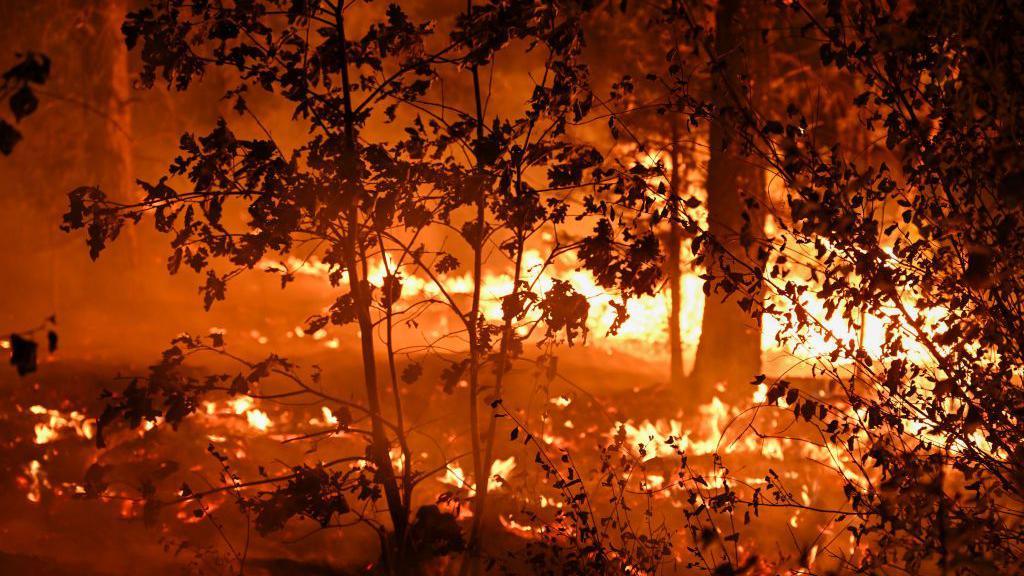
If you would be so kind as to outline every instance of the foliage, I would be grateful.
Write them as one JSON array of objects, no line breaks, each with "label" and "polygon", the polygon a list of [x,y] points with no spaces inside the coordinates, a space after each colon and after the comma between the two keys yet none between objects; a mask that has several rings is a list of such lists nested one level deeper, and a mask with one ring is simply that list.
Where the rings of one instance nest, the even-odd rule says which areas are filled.
[{"label": "foliage", "polygon": [[59,337],[56,331],[56,316],[50,316],[40,325],[31,329],[20,332],[10,334],[8,345],[10,349],[10,364],[14,366],[19,376],[24,376],[36,371],[38,367],[38,350],[39,346],[34,337],[37,333],[45,332],[46,340],[46,350],[50,355],[57,351]]},{"label": "foliage", "polygon": [[[812,361],[834,393],[823,399],[779,380],[769,386],[768,407],[784,396],[794,418],[815,424],[832,455],[848,500],[851,533],[871,551],[858,559],[836,551],[838,568],[859,573],[894,567],[914,573],[932,568],[968,574],[1013,570],[1021,556],[1021,412],[1024,400],[1018,369],[1024,362],[1018,343],[1021,247],[1019,190],[1021,86],[1018,75],[1021,10],[1012,3],[915,3],[859,1],[845,2],[792,2],[772,15],[818,48],[819,64],[861,91],[850,102],[858,111],[854,122],[824,126],[813,110],[792,95],[783,112],[762,107],[739,91],[725,101],[692,107],[693,118],[715,122],[728,116],[732,143],[786,184],[773,212],[779,231],[762,245],[746,244],[771,256],[765,272],[749,268],[737,254],[721,254],[721,239],[698,235],[704,254],[730,263],[708,282],[756,314],[771,315],[783,325],[781,333],[795,348],[819,334],[832,348]],[[694,61],[717,62],[712,39],[683,4],[675,15],[694,40]],[[874,317],[885,330],[876,348],[869,349],[856,337]],[[857,148],[853,142],[881,142],[884,147]],[[821,303],[820,311],[809,307],[811,295]]]},{"label": "foliage", "polygon": [[[206,278],[200,290],[206,309],[228,296],[230,283],[246,271],[265,270],[280,274],[282,288],[292,283],[301,264],[315,259],[327,267],[331,286],[341,291],[325,310],[309,310],[310,331],[357,326],[366,404],[338,401],[367,419],[366,458],[374,470],[366,499],[386,501],[387,528],[371,512],[363,518],[384,532],[383,567],[401,571],[428,549],[442,555],[463,548],[454,534],[435,542],[422,533],[426,524],[450,534],[450,521],[424,507],[411,519],[412,493],[418,481],[401,402],[394,333],[404,325],[415,334],[415,318],[427,307],[441,306],[462,326],[470,348],[449,358],[440,382],[449,393],[462,378],[470,380],[469,408],[474,472],[483,479],[493,457],[496,417],[480,425],[484,370],[494,373],[490,399],[500,397],[503,377],[523,353],[524,335],[546,325],[543,345],[574,341],[584,331],[589,304],[563,282],[543,294],[536,283],[568,254],[624,298],[656,291],[660,274],[658,243],[642,215],[648,202],[643,168],[622,172],[592,146],[573,139],[566,128],[588,116],[594,101],[582,55],[584,10],[542,2],[504,1],[469,7],[445,38],[431,22],[416,22],[396,3],[381,9],[360,3],[302,2],[193,3],[159,1],[129,14],[123,28],[128,45],[142,56],[141,85],[187,90],[211,68],[233,78],[226,95],[240,119],[222,119],[207,134],[183,134],[179,154],[159,181],[138,183],[146,195],[136,203],[118,203],[93,186],[71,191],[64,230],[84,229],[93,259],[129,225],[151,215],[156,230],[170,237],[169,273],[188,268]],[[228,354],[218,345],[186,337],[176,341],[150,373],[109,398],[100,429],[122,420],[134,428],[146,420],[176,426],[195,412],[202,398],[211,393],[254,394],[260,378],[275,374],[292,380],[301,393],[328,398],[295,376],[292,364],[273,356],[260,363],[244,363],[250,374],[197,377],[180,368],[185,358],[200,350]],[[543,76],[526,87],[523,108],[509,117],[485,114],[477,68],[494,65],[498,52],[523,49],[543,51]],[[326,521],[349,510],[334,500],[295,496],[297,477],[259,502],[267,531],[298,515]],[[498,320],[485,318],[481,305],[484,260],[494,247],[513,264],[513,293],[501,296],[509,311]],[[286,107],[305,133],[298,142],[274,137],[262,119],[269,102]],[[466,111],[445,98],[442,85],[469,70],[474,84]],[[462,269],[466,249],[472,254],[470,305],[446,290],[448,278]],[[440,298],[404,301],[403,283],[413,276],[436,285]],[[526,270],[522,260],[543,233],[553,238],[542,267]],[[333,486],[334,473],[303,473],[303,479],[319,478],[317,486]],[[482,518],[487,482],[473,499],[475,518]],[[477,523],[468,538],[474,557],[481,538]],[[581,235],[565,228],[571,218],[593,233]],[[405,383],[421,379],[411,364],[400,375]],[[381,280],[370,279],[368,271],[379,264],[386,270]],[[386,353],[388,371],[378,370],[378,349]],[[444,347],[436,341],[419,348],[428,354]],[[372,21],[367,26],[352,26],[353,18]],[[401,454],[399,466],[389,455],[394,448]],[[444,337],[454,342],[464,337],[458,331]],[[380,393],[390,383],[390,400]]]},{"label": "foliage", "polygon": [[[29,52],[18,55],[21,61],[4,72],[0,79],[0,102],[6,101],[14,118],[16,124],[37,110],[39,103],[38,98],[32,86],[45,84],[50,74],[50,60],[46,55]],[[10,155],[16,145],[22,138],[21,132],[12,124],[0,117],[0,154]]]}]

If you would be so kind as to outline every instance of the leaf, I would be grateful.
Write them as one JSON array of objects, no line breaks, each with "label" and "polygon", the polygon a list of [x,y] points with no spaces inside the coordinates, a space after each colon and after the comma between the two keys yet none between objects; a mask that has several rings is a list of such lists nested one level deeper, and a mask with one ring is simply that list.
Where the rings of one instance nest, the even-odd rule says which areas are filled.
[{"label": "leaf", "polygon": [[238,374],[232,381],[231,385],[228,392],[231,397],[237,394],[248,394],[249,390],[249,383],[247,379],[240,374]]},{"label": "leaf", "polygon": [[407,384],[414,384],[421,376],[423,371],[421,363],[413,362],[407,365],[406,365],[402,372],[401,377],[402,381]]},{"label": "leaf", "polygon": [[567,342],[572,345],[576,337],[580,334],[586,339],[588,329],[586,324],[589,314],[590,304],[585,296],[577,292],[569,282],[555,279],[552,287],[545,295],[539,306],[542,311],[542,319],[547,325],[546,336],[550,338],[564,330]]},{"label": "leaf", "polygon": [[465,548],[465,541],[457,518],[452,513],[442,512],[436,505],[425,505],[417,509],[415,521],[412,526],[410,535],[416,550],[421,554],[427,557],[440,557],[456,552],[462,552]]},{"label": "leaf", "polygon": [[265,535],[283,529],[288,521],[295,516],[307,517],[316,521],[323,527],[328,526],[334,516],[347,513],[350,509],[344,495],[344,483],[342,473],[330,472],[319,466],[314,468],[302,466],[293,468],[294,475],[285,486],[277,488],[274,492],[268,493],[251,503],[256,511],[255,527],[260,534]]},{"label": "leaf", "polygon": [[19,377],[36,371],[37,367],[37,352],[38,346],[36,342],[30,339],[25,338],[17,334],[12,334],[10,338],[10,344],[11,354],[10,363],[16,367]]},{"label": "leaf", "polygon": [[797,389],[790,389],[787,393],[785,399],[787,405],[793,405],[798,398],[799,392]]},{"label": "leaf", "polygon": [[38,99],[30,87],[26,84],[16,91],[9,99],[9,106],[17,121],[19,121],[31,114],[38,108]]},{"label": "leaf", "polygon": [[469,360],[463,360],[460,362],[453,362],[441,372],[441,376],[443,384],[443,389],[446,394],[451,394],[460,380],[469,363]]},{"label": "leaf", "polygon": [[22,135],[15,127],[4,120],[0,119],[0,153],[7,155],[11,154],[15,145],[22,139]]},{"label": "leaf", "polygon": [[440,274],[445,274],[456,270],[459,268],[460,264],[459,260],[450,254],[445,254],[434,264],[434,270]]},{"label": "leaf", "polygon": [[11,81],[40,84],[45,83],[48,78],[50,70],[50,60],[46,55],[30,52],[25,54],[22,61],[5,72],[1,78],[5,81]]}]

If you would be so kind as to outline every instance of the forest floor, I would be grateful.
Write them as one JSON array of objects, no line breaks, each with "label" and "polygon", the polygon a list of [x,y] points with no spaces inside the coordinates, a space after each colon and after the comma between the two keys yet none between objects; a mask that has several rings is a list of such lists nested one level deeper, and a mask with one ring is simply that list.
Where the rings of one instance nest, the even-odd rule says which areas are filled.
[{"label": "forest floor", "polygon": [[[158,573],[187,572],[229,561],[228,548],[246,546],[250,573],[271,575],[356,572],[374,559],[375,536],[367,530],[319,531],[312,521],[294,521],[285,530],[265,537],[248,532],[245,519],[227,498],[206,501],[214,513],[197,522],[185,508],[162,511],[156,522],[144,523],[141,507],[127,500],[74,498],[72,494],[92,464],[105,465],[109,492],[137,498],[141,485],[152,484],[160,495],[171,495],[183,481],[199,488],[218,485],[219,463],[206,452],[212,442],[243,480],[259,478],[259,464],[273,475],[301,462],[314,463],[359,449],[349,438],[333,438],[314,444],[282,444],[273,427],[267,431],[251,430],[243,416],[214,418],[198,415],[175,431],[161,427],[148,432],[124,433],[103,452],[68,425],[42,445],[35,442],[35,427],[52,417],[30,407],[40,406],[66,416],[73,411],[95,417],[101,410],[100,391],[122,387],[131,370],[124,365],[64,360],[41,366],[41,371],[21,379],[8,372],[0,382],[0,393],[8,409],[0,414],[0,437],[4,443],[0,464],[0,572],[64,575],[71,566],[78,576],[136,573],[141,564]],[[512,374],[506,388],[505,403],[557,456],[559,449],[569,450],[580,470],[596,473],[598,446],[607,444],[621,422],[667,435],[674,429],[693,430],[693,441],[707,441],[740,407],[718,407],[719,414],[694,405],[686,390],[674,390],[663,381],[663,367],[634,357],[586,348],[560,351],[559,377],[550,380],[542,371],[526,365]],[[421,359],[425,376],[402,389],[407,423],[418,431],[410,438],[413,453],[425,455],[418,469],[429,470],[451,458],[464,471],[473,467],[465,452],[466,389],[459,387],[447,395],[435,381],[445,361]],[[497,430],[496,458],[516,461],[493,494],[491,550],[512,550],[529,535],[530,515],[548,488],[534,462],[536,448],[508,440],[511,426],[502,420]],[[324,368],[324,384],[358,398],[360,384],[354,355],[324,352],[295,360],[304,365],[319,364]],[[265,402],[257,405],[275,421],[301,422],[318,417],[320,406],[278,406]],[[736,477],[762,477],[774,463],[754,454],[738,454],[729,472]],[[431,504],[443,492],[466,493],[437,474],[417,488],[418,505]],[[645,463],[646,473],[672,482],[679,460],[661,454]],[[679,498],[664,491],[652,501],[666,524],[679,523]],[[809,542],[816,535],[814,528],[791,531],[794,541]],[[693,456],[691,465],[713,467],[711,454]]]}]

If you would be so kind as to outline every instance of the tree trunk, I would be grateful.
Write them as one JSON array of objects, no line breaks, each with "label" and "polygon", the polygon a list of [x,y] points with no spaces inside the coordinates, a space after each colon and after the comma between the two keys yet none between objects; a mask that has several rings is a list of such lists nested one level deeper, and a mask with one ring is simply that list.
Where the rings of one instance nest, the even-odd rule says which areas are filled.
[{"label": "tree trunk", "polygon": [[[11,157],[0,162],[2,189],[0,226],[7,232],[8,255],[0,258],[0,265],[6,272],[6,294],[17,295],[18,305],[0,315],[0,324],[7,326],[32,325],[45,315],[56,313],[69,334],[82,306],[98,309],[107,301],[122,305],[138,291],[125,289],[125,281],[134,282],[139,278],[133,249],[121,244],[106,251],[98,267],[90,262],[79,240],[60,232],[57,226],[67,206],[67,192],[83,184],[98,186],[118,201],[128,200],[133,181],[128,55],[120,27],[127,9],[125,0],[63,0],[37,4],[13,2],[0,3],[0,33],[5,39],[8,52],[0,57],[0,70],[12,64],[14,52],[36,51],[48,55],[53,63],[48,83],[35,89],[40,102],[38,111],[19,126],[24,136]],[[134,226],[125,233],[134,234]]]},{"label": "tree trunk", "polygon": [[[340,40],[341,68],[346,146],[346,151],[351,157],[342,171],[346,172],[348,201],[345,246],[345,256],[350,288],[355,305],[359,328],[364,380],[371,419],[372,442],[370,448],[371,455],[377,468],[394,531],[395,549],[391,551],[396,557],[388,558],[388,550],[383,550],[384,557],[390,560],[388,568],[394,573],[405,570],[409,510],[408,503],[403,500],[389,453],[390,445],[385,429],[380,399],[373,332],[374,326],[370,311],[372,303],[366,280],[359,275],[366,260],[366,253],[360,242],[359,199],[364,192],[358,171],[358,141],[351,99],[351,86],[347,56],[347,41],[344,18],[344,3],[339,2],[335,12],[337,32]],[[398,435],[404,434],[404,430],[397,430]]]},{"label": "tree trunk", "polygon": [[[481,302],[483,275],[482,267],[485,247],[487,190],[481,179],[476,190],[476,209],[475,236],[473,240],[473,289],[468,331],[470,351],[470,379],[469,412],[472,457],[475,471],[476,493],[472,503],[473,518],[467,552],[467,560],[460,569],[460,575],[471,574],[475,576],[480,573],[480,553],[487,489],[491,467],[489,450],[485,451],[481,445],[481,433],[479,419],[479,404],[480,378],[483,350],[479,332],[482,325]],[[478,68],[474,64],[471,68],[476,122],[476,146],[484,145],[484,121]],[[476,157],[477,170],[481,171],[484,164],[478,151]],[[467,18],[472,12],[472,0],[467,0]]]},{"label": "tree trunk", "polygon": [[669,189],[669,207],[671,215],[667,251],[667,272],[670,296],[670,309],[668,321],[670,356],[670,385],[679,386],[684,379],[680,317],[682,296],[681,291],[681,254],[682,231],[679,217],[682,180],[680,172],[682,159],[680,151],[678,120],[674,118],[672,122],[671,142],[669,150],[671,159]]},{"label": "tree trunk", "polygon": [[[729,142],[737,98],[756,97],[745,93],[741,78],[751,78],[752,89],[758,91],[760,87],[756,80],[765,67],[757,59],[766,55],[766,48],[759,44],[756,3],[739,0],[721,0],[716,9],[715,53],[719,60],[717,70],[712,73],[712,98],[719,111],[710,126],[710,157],[707,180],[708,230],[716,244],[709,248],[705,262],[708,272],[717,279],[729,272],[742,273],[748,282],[753,271],[763,269],[764,264],[757,255],[759,241],[764,237],[764,214],[762,206],[765,185],[764,170],[745,158],[738,142]],[[737,388],[750,380],[760,371],[760,321],[737,304],[742,295],[738,293],[722,301],[725,294],[713,290],[707,298],[704,309],[701,335],[692,376],[696,401],[707,401],[720,386]],[[762,291],[753,298],[764,298]]]}]

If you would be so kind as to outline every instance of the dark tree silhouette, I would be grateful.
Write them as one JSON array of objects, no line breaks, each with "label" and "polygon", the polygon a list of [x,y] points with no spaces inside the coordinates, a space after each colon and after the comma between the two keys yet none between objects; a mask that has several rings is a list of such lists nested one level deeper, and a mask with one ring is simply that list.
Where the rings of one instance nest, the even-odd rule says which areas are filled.
[{"label": "dark tree silhouette", "polygon": [[[21,61],[4,72],[0,86],[0,101],[6,102],[16,123],[35,112],[40,100],[33,89],[33,85],[39,86],[47,81],[50,71],[50,59],[42,54],[28,53],[20,56]],[[14,125],[4,119],[0,119],[0,153],[10,156],[16,144],[22,139],[22,134]]]},{"label": "dark tree silhouette", "polygon": [[[447,393],[463,378],[468,379],[470,452],[476,479],[467,569],[477,570],[485,503],[501,402],[502,380],[522,353],[524,337],[543,325],[541,363],[549,360],[553,344],[586,339],[589,304],[569,283],[557,280],[542,294],[536,283],[561,255],[570,254],[604,286],[625,298],[653,292],[661,276],[658,241],[643,217],[649,204],[644,170],[621,171],[603,167],[604,157],[592,146],[568,138],[566,124],[586,118],[592,104],[587,68],[579,59],[583,44],[581,13],[563,11],[543,2],[508,2],[468,8],[448,37],[434,41],[432,25],[414,22],[398,4],[379,12],[357,5],[252,3],[234,7],[158,2],[129,14],[123,29],[129,46],[142,54],[141,84],[152,87],[158,80],[185,91],[208,69],[227,69],[236,79],[226,95],[244,121],[240,128],[222,118],[207,135],[183,134],[180,153],[163,179],[141,183],[145,198],[119,203],[94,186],[73,190],[64,229],[84,229],[93,259],[128,226],[151,214],[157,230],[171,237],[170,273],[184,266],[206,275],[201,291],[206,308],[227,297],[229,282],[272,257],[315,257],[328,266],[332,287],[347,289],[327,309],[308,318],[308,331],[351,324],[357,328],[365,406],[317,391],[291,363],[274,355],[258,362],[233,358],[251,371],[248,377],[215,376],[206,381],[231,385],[204,385],[181,371],[186,358],[199,353],[225,354],[222,340],[181,337],[152,372],[109,398],[97,438],[102,445],[112,424],[125,421],[131,429],[160,418],[175,426],[194,412],[204,394],[224,392],[274,398],[257,390],[267,376],[285,377],[298,387],[291,394],[326,400],[360,412],[370,473],[338,473],[304,468],[257,484],[280,483],[278,491],[249,502],[261,530],[274,531],[295,515],[326,523],[353,510],[338,493],[349,493],[372,505],[382,502],[389,523],[368,519],[381,535],[383,567],[396,573],[415,569],[437,542],[422,540],[438,516],[425,507],[413,512],[413,489],[425,477],[416,468],[403,409],[393,331],[403,316],[412,331],[420,306],[446,306],[468,336],[468,357],[452,359],[442,376]],[[544,74],[527,92],[520,116],[485,118],[479,70],[515,40],[544,47]],[[447,291],[443,276],[462,265],[443,245],[426,245],[419,235],[430,226],[456,231],[473,255],[471,302],[467,308]],[[494,249],[514,263],[512,292],[501,296],[502,320],[496,324],[482,315],[484,257]],[[308,131],[305,141],[290,147],[270,134],[251,95],[259,90],[288,106]],[[468,111],[444,100],[440,78],[466,68],[473,79]],[[405,274],[415,274],[435,285],[441,297],[398,307]],[[542,230],[554,240],[543,265],[526,270],[523,255]],[[286,286],[295,279],[296,270],[286,264],[274,267]],[[584,233],[561,231],[571,211]],[[379,262],[386,270],[382,282],[371,281],[369,270]],[[482,394],[485,368],[495,375],[487,397]],[[353,12],[373,20],[367,28],[352,25]],[[439,547],[444,553],[464,547],[461,539]],[[582,502],[574,501],[565,513],[583,515]],[[416,381],[420,371],[405,369],[401,380]],[[488,405],[491,419],[482,427],[479,412]],[[330,461],[334,466],[363,457],[351,456]],[[383,346],[376,333],[384,326]]]},{"label": "dark tree silhouette", "polygon": [[700,340],[691,377],[697,399],[710,397],[717,385],[733,388],[743,385],[761,370],[761,320],[749,312],[761,308],[761,295],[756,292],[732,299],[734,284],[748,284],[765,265],[763,242],[765,186],[764,170],[744,151],[745,143],[733,137],[735,124],[746,125],[741,105],[756,105],[764,91],[768,49],[760,35],[761,8],[759,2],[724,0],[716,4],[713,51],[711,103],[717,107],[710,122],[710,157],[706,179],[708,223],[704,262],[708,275],[723,280],[706,293]]}]

